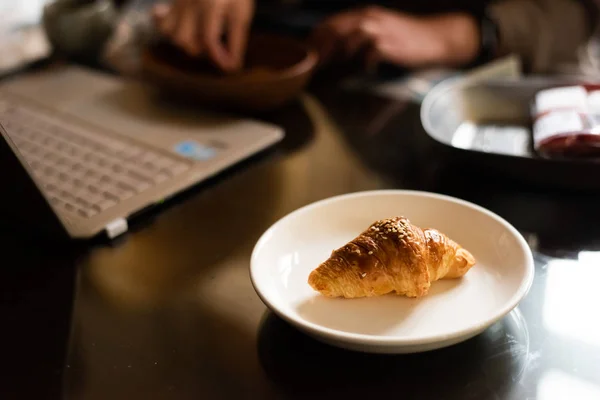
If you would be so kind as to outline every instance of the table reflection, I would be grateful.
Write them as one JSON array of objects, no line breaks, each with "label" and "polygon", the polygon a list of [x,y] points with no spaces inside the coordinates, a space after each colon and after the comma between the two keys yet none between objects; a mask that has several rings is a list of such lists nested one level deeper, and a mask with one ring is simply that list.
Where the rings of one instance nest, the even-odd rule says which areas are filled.
[{"label": "table reflection", "polygon": [[473,399],[508,398],[521,384],[522,378],[536,356],[530,352],[529,332],[526,321],[517,308],[504,319],[476,337],[460,344],[443,349],[418,354],[398,355],[376,355],[347,351],[318,342],[301,333],[271,313],[267,314],[259,330],[258,349],[260,362],[267,376],[287,398],[373,398],[401,392],[403,398],[438,399]]},{"label": "table reflection", "polygon": [[537,396],[537,400],[561,400],[566,399],[589,400],[595,400],[600,399],[600,386],[590,382],[556,369],[551,369],[542,375],[538,385]]},{"label": "table reflection", "polygon": [[577,260],[565,260],[559,259],[549,261],[546,267],[546,286],[544,295],[543,318],[545,328],[551,333],[596,347],[595,351],[600,351],[600,320],[595,313],[591,315],[586,307],[582,307],[583,304],[600,304],[600,292],[596,286],[600,280],[600,252],[580,252]]}]

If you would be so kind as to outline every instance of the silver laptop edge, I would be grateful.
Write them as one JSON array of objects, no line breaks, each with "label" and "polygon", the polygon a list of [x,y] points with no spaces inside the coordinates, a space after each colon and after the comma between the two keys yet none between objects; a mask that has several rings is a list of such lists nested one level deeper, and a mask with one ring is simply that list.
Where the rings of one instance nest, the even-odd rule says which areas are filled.
[{"label": "silver laptop edge", "polygon": [[[53,207],[71,237],[76,238],[90,238],[105,230],[110,238],[127,231],[127,218],[138,211],[164,200],[271,146],[283,138],[283,129],[273,125],[253,120],[202,112],[192,107],[175,106],[163,102],[152,89],[140,84],[101,73],[72,66],[68,66],[30,75],[20,76],[0,84],[0,121],[15,144],[20,157],[31,164],[28,168],[47,198],[61,205]],[[98,162],[98,170],[91,171],[93,179],[84,174],[74,179],[68,171],[80,164],[66,151],[72,151],[83,163]],[[118,191],[131,185],[133,193],[124,198],[108,193],[113,186]],[[148,181],[131,179],[129,165]],[[79,197],[64,188],[82,191],[78,186],[84,187],[86,192]],[[146,163],[128,156],[136,153],[150,160]],[[122,167],[129,172],[118,172],[120,160],[125,160]],[[107,183],[110,187],[104,192],[102,183]],[[106,194],[111,201],[102,200]]]}]

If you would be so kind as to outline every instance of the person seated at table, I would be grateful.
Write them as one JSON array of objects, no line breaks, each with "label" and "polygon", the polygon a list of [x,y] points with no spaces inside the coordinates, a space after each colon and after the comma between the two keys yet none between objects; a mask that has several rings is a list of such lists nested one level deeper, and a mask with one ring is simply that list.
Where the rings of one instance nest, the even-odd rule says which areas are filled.
[{"label": "person seated at table", "polygon": [[[336,59],[343,61],[359,55],[367,65],[372,67],[381,62],[409,68],[420,68],[429,66],[468,67],[509,53],[519,55],[527,69],[532,72],[550,72],[557,64],[577,62],[577,50],[585,43],[595,29],[596,7],[587,0],[499,0],[491,3],[435,0],[416,2],[392,0],[378,3],[347,0],[300,0],[296,6],[336,10],[315,27],[310,37],[319,51],[323,65]],[[206,55],[217,66],[225,71],[235,71],[241,67],[246,42],[257,0],[172,0],[154,7],[155,18],[159,31],[191,55]]]},{"label": "person seated at table", "polygon": [[[502,55],[511,53],[519,55],[528,69],[534,72],[547,72],[560,63],[576,61],[578,48],[589,38],[594,29],[596,11],[594,5],[583,0],[501,0],[477,7],[463,6],[461,1],[432,1],[410,2],[388,1],[388,7],[373,5],[368,2],[309,0],[311,6],[332,4],[353,5],[328,17],[315,28],[311,36],[318,49],[323,63],[338,59],[347,59],[360,53],[369,66],[382,62],[410,68],[420,68],[430,66],[465,67]],[[256,4],[254,0],[173,0],[168,4],[158,4],[154,10],[158,29],[191,55],[206,55],[219,67],[226,71],[234,71],[241,66],[247,37]],[[407,3],[406,11],[401,7],[401,3]],[[465,11],[451,11],[462,7]],[[430,13],[421,13],[422,9],[427,9]]]},{"label": "person seated at table", "polygon": [[[371,71],[380,63],[415,69],[431,66],[467,68],[510,53],[520,56],[527,71],[539,73],[553,72],[560,64],[577,64],[578,52],[595,30],[597,7],[593,0],[384,0],[372,1],[350,0],[158,0],[153,10],[157,28],[162,34],[191,55],[207,57],[222,71],[235,71],[241,67],[248,35],[256,10],[274,10],[270,18],[283,19],[279,9],[283,7],[292,18],[303,18],[293,13],[304,10],[326,17],[311,30],[310,39],[319,51],[322,65],[335,61],[342,62],[359,59]],[[81,53],[96,54],[99,50],[95,44],[104,43],[104,34],[110,32],[105,20],[110,19],[106,3],[98,0],[53,0],[54,11],[72,13],[80,6],[88,8],[80,13],[85,16],[79,24],[67,21],[51,22],[53,18],[46,18],[47,31],[55,46]],[[94,5],[101,15],[97,18],[103,22],[98,27],[91,24]],[[111,0],[117,7],[134,0]]]}]

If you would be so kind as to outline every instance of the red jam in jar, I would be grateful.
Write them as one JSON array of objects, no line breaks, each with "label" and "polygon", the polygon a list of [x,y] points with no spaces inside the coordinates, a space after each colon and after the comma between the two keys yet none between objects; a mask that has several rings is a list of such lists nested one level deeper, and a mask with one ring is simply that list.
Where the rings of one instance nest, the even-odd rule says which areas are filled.
[{"label": "red jam in jar", "polygon": [[542,90],[536,94],[533,104],[533,148],[540,155],[551,157],[561,156],[568,157],[600,158],[600,86],[594,85],[579,85],[575,86],[565,86]]}]

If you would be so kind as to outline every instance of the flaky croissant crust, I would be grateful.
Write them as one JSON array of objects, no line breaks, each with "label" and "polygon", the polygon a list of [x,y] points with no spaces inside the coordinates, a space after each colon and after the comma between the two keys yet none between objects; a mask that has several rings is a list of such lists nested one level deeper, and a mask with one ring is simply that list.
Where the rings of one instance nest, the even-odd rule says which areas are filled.
[{"label": "flaky croissant crust", "polygon": [[404,216],[377,221],[357,237],[342,247],[333,251],[330,257],[310,274],[308,281],[311,287],[328,297],[339,297],[352,298],[378,296],[393,292],[397,294],[412,297],[426,296],[433,281],[461,277],[475,264],[475,259],[469,252],[443,234],[434,229],[422,229],[414,225]]}]

